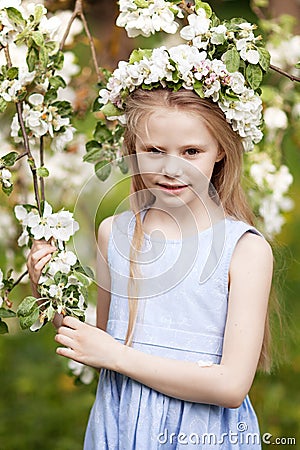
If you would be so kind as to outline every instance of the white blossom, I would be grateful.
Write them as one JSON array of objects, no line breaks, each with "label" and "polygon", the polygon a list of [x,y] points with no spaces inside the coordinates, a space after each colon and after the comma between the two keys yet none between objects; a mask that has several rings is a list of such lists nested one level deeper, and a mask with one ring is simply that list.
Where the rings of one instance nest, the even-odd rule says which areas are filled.
[{"label": "white blossom", "polygon": [[269,158],[266,157],[263,161],[255,163],[252,163],[250,169],[250,174],[259,187],[262,187],[266,178],[267,174],[273,173],[277,170],[276,169],[274,165]]},{"label": "white blossom", "polygon": [[1,290],[4,286],[3,279],[3,273],[1,269],[0,270],[0,288]]},{"label": "white blossom", "polygon": [[210,31],[211,31],[212,35],[211,34],[210,42],[215,45],[217,45],[221,44],[225,41],[226,37],[227,29],[225,25],[220,25],[216,27],[212,27]]},{"label": "white blossom", "polygon": [[[188,17],[188,21],[189,25],[183,28],[180,32],[180,36],[184,39],[188,41],[192,41],[193,45],[197,46],[202,40],[202,36],[208,32],[211,21],[207,18],[205,10],[199,7],[197,14],[190,14]],[[199,38],[196,40],[194,39]]]},{"label": "white blossom", "polygon": [[66,145],[70,143],[73,139],[75,130],[75,128],[71,126],[67,126],[64,132],[61,132],[54,135],[51,145],[51,149],[55,151],[61,152],[65,149]]},{"label": "white blossom", "polygon": [[142,8],[137,6],[134,1],[128,0],[120,0],[119,5],[120,9],[120,13],[116,21],[116,25],[125,28],[129,37],[135,37],[139,35],[147,37],[156,32],[161,30],[171,34],[175,34],[179,26],[177,22],[175,22],[175,18],[174,11],[177,16],[182,16],[180,8],[170,2],[163,0],[153,0],[149,1],[149,6],[146,8]]},{"label": "white blossom", "polygon": [[55,258],[49,262],[49,274],[54,276],[58,271],[59,271],[66,274],[70,272],[70,268],[76,263],[77,259],[76,255],[73,252],[69,251],[60,251]]},{"label": "white blossom", "polygon": [[286,129],[288,125],[288,119],[286,113],[281,109],[277,107],[269,107],[265,109],[264,114],[264,120],[267,127],[271,130]]},{"label": "white blossom", "polygon": [[28,218],[28,226],[35,240],[45,239],[47,242],[52,236],[52,231],[49,222],[50,218],[52,215],[52,207],[45,201],[43,215],[41,218],[37,213]]},{"label": "white blossom", "polygon": [[250,41],[250,43],[245,39],[241,39],[236,42],[236,45],[237,49],[240,53],[240,55],[243,60],[246,61],[250,62],[252,64],[258,64],[260,57],[258,50],[257,50],[255,45],[253,45]]},{"label": "white blossom", "polygon": [[45,15],[41,19],[39,26],[39,31],[40,31],[44,34],[48,35],[51,40],[53,40],[57,38],[57,34],[59,30],[62,26],[62,23],[58,16],[53,16],[48,19]]},{"label": "white blossom", "polygon": [[73,234],[79,229],[79,225],[73,218],[73,214],[68,211],[62,211],[52,214],[49,218],[49,224],[51,228],[52,232],[52,236],[56,239],[63,241],[68,241]]},{"label": "white blossom", "polygon": [[278,204],[273,200],[272,196],[269,196],[262,199],[259,209],[259,213],[263,218],[264,222],[264,226],[266,234],[269,235],[278,234],[281,230],[282,226],[284,223],[284,219],[280,212]]},{"label": "white blossom", "polygon": [[270,43],[267,46],[268,51],[270,52],[271,58],[271,64],[284,68],[288,68],[294,66],[300,59],[300,35],[295,35],[282,40],[277,43],[277,45]]},{"label": "white blossom", "polygon": [[52,297],[62,299],[63,295],[63,291],[62,287],[54,284],[52,285],[50,285],[48,292],[51,298]]},{"label": "white blossom", "polygon": [[0,180],[2,183],[4,187],[9,188],[12,186],[11,179],[12,175],[10,171],[8,169],[4,168],[0,170]]},{"label": "white blossom", "polygon": [[246,90],[245,83],[245,79],[242,73],[238,72],[236,72],[230,75],[230,84],[232,91],[236,94],[241,94]]}]

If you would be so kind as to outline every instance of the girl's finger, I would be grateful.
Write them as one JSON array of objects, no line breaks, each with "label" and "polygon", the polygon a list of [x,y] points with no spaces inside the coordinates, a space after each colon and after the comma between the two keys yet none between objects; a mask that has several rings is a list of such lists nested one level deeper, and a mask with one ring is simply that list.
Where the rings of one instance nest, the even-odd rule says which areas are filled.
[{"label": "girl's finger", "polygon": [[49,262],[51,258],[51,254],[49,254],[39,260],[37,264],[36,262],[35,269],[37,271],[41,271],[45,265]]},{"label": "girl's finger", "polygon": [[80,320],[70,316],[65,316],[63,320],[62,324],[65,325],[65,326],[75,330],[76,329],[77,329],[81,326],[82,322],[78,321]]},{"label": "girl's finger", "polygon": [[40,259],[56,251],[56,249],[50,246],[47,246],[33,253],[31,253],[28,259],[32,261],[33,265],[37,264],[38,263]]},{"label": "girl's finger", "polygon": [[76,361],[76,354],[71,348],[65,347],[58,347],[56,350],[56,352],[58,355],[66,357],[72,359]]},{"label": "girl's finger", "polygon": [[64,346],[72,348],[73,344],[74,346],[74,340],[69,337],[65,335],[60,334],[56,334],[55,339],[55,341]]},{"label": "girl's finger", "polygon": [[65,326],[60,326],[57,331],[57,335],[63,335],[72,338],[74,337],[74,334],[75,330]]}]

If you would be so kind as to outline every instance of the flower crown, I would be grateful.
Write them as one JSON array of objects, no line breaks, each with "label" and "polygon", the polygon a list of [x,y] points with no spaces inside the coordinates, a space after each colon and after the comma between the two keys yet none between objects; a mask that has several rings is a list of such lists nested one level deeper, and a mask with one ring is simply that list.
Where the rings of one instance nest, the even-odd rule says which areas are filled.
[{"label": "flower crown", "polygon": [[221,22],[207,3],[197,0],[193,6],[187,5],[185,1],[145,0],[119,0],[120,12],[116,24],[125,28],[130,38],[140,34],[147,37],[161,30],[174,34],[179,30],[179,23],[175,20],[187,17],[188,25],[180,29],[180,37],[187,42],[172,47],[168,49],[164,46],[153,49],[136,49],[132,52],[128,62],[120,61],[117,68],[108,78],[105,88],[100,89],[98,101],[101,106],[100,109],[108,120],[118,120],[121,125],[126,125],[125,108],[127,96],[137,88],[149,90],[162,86],[176,91],[183,88],[192,90],[202,98],[208,98],[217,103],[231,126],[241,137],[245,151],[252,150],[255,144],[261,141],[263,135],[260,128],[262,124],[262,105],[259,86],[270,64],[270,55],[263,45],[261,36],[256,37],[253,31],[257,28],[240,17]]}]

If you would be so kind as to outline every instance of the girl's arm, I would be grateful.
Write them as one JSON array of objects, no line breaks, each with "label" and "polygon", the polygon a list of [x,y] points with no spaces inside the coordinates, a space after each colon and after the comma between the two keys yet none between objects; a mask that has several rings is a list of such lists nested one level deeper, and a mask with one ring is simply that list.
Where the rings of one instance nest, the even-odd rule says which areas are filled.
[{"label": "girl's arm", "polygon": [[240,405],[250,389],[255,373],[262,345],[267,308],[272,276],[272,251],[266,241],[257,235],[246,233],[237,244],[230,266],[230,289],[227,319],[223,347],[222,363],[200,368],[196,363],[176,360],[150,355],[123,345],[101,330],[84,324],[73,318],[64,318],[63,325],[58,331],[56,341],[69,348],[58,348],[56,353],[94,367],[104,367],[121,373],[167,395],[188,401],[211,404],[234,408]]}]

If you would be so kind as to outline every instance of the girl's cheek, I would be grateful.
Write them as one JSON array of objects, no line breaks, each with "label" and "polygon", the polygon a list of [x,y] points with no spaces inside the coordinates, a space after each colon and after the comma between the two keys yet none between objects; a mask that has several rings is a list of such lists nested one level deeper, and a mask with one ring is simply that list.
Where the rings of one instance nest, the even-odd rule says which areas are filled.
[{"label": "girl's cheek", "polygon": [[137,160],[139,172],[143,177],[143,175],[146,177],[157,174],[162,173],[163,163],[163,158],[164,157],[155,155],[147,154],[139,154],[141,155],[137,155]]}]

